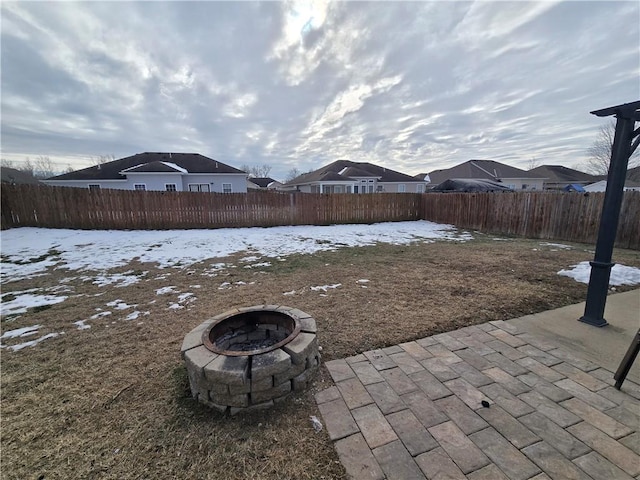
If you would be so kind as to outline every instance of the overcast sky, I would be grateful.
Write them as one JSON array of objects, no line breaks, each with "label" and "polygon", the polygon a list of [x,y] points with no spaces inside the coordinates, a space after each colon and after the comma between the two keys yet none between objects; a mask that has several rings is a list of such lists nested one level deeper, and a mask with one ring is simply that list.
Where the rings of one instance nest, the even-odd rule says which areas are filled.
[{"label": "overcast sky", "polygon": [[59,169],[89,167],[92,157],[112,154],[118,158],[146,151],[197,152],[234,166],[269,164],[272,178],[283,179],[293,167],[306,172],[338,159],[371,162],[412,175],[454,165],[473,158],[492,159],[525,169],[533,157],[541,163],[575,166],[586,159],[586,151],[605,120],[590,115],[588,111],[640,99],[640,1],[627,2],[321,2],[91,2],[1,2],[1,158],[21,162],[27,157],[49,156]]}]

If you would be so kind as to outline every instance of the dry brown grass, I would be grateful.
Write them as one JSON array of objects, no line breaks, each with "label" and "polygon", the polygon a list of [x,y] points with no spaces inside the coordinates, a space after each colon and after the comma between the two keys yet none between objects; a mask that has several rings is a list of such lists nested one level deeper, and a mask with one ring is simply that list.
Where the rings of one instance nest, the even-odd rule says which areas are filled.
[{"label": "dry brown grass", "polygon": [[[3,319],[3,330],[42,323],[41,333],[64,330],[66,334],[14,353],[2,350],[2,478],[88,478],[335,479],[345,475],[325,431],[315,434],[308,417],[318,414],[312,395],[332,383],[323,369],[312,388],[269,411],[234,417],[223,416],[190,400],[186,375],[179,353],[183,335],[205,319],[233,307],[266,303],[291,305],[316,317],[325,361],[475,323],[511,318],[583,301],[587,286],[556,274],[559,269],[593,258],[584,245],[557,251],[532,240],[491,241],[491,237],[477,236],[476,240],[462,244],[444,242],[409,246],[382,245],[291,257],[261,271],[238,267],[214,278],[199,275],[208,264],[194,266],[195,274],[172,268],[167,280],[150,280],[161,272],[150,265],[135,264],[127,268],[150,270],[144,281],[127,288],[100,287],[76,281],[70,283],[81,294],[41,312],[31,312],[10,323]],[[89,322],[91,330],[77,331],[71,322],[87,318],[116,298],[152,313],[135,321],[122,321],[128,310]],[[154,289],[173,284],[181,292],[193,291],[198,299],[183,310],[166,310],[177,295],[157,296]],[[52,275],[6,285],[4,291],[55,285],[64,274],[56,271]],[[640,267],[640,252],[616,251],[615,260]],[[322,296],[309,286],[342,283]],[[256,282],[219,291],[221,281]],[[295,295],[282,296],[295,289]]]}]

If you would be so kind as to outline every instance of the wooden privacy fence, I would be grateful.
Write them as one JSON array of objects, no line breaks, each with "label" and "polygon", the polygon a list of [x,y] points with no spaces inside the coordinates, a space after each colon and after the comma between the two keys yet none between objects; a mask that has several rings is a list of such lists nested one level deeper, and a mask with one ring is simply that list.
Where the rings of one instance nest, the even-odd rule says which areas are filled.
[{"label": "wooden privacy fence", "polygon": [[167,229],[212,228],[311,224],[318,225],[414,220],[420,219],[420,196],[395,193],[374,195],[255,192],[232,194],[114,190],[89,191],[89,189],[24,185],[2,186],[2,227],[33,226],[55,228],[101,229]]},{"label": "wooden privacy fence", "polygon": [[[519,192],[517,193],[462,193],[428,194],[423,195],[422,218],[433,222],[453,224],[461,228],[474,229],[488,233],[589,243],[596,243],[604,196],[604,192],[585,194],[561,192]],[[616,240],[616,246],[620,248],[640,249],[640,192],[625,192],[621,209]]]},{"label": "wooden privacy fence", "polygon": [[[121,190],[90,191],[86,189],[27,185],[4,185],[1,190],[2,228],[29,226],[56,228],[100,229],[174,229],[293,225],[318,225],[399,221],[424,219],[489,233],[589,243],[596,241],[604,193],[584,194],[553,192],[481,193],[439,193],[318,194],[255,192],[243,194],[221,194],[186,192],[145,192]],[[625,192],[615,246],[640,250],[640,192]]]}]

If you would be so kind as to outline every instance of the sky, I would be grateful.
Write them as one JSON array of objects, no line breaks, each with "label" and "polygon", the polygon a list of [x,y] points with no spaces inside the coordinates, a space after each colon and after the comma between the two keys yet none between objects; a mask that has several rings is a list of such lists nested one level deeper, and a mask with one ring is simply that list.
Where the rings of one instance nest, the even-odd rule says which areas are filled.
[{"label": "sky", "polygon": [[312,1],[290,2],[1,2],[1,157],[18,165],[28,158],[48,157],[60,171],[88,167],[100,156],[123,157],[146,151],[196,152],[234,166],[270,165],[270,176],[281,181],[295,168],[304,173],[339,159],[370,162],[412,175],[449,167],[471,159],[492,159],[527,170],[532,162],[575,167],[583,163],[600,127],[608,121],[588,114],[593,110],[640,99],[640,1],[496,2],[334,2]]},{"label": "sky", "polygon": [[[2,232],[2,245],[0,315],[4,317],[0,349],[19,351],[65,333],[40,324],[19,327],[8,316],[20,315],[35,307],[58,304],[85,294],[77,292],[75,284],[88,282],[98,286],[100,291],[95,294],[95,313],[82,319],[68,318],[67,330],[105,328],[119,321],[151,322],[154,310],[163,309],[188,311],[200,295],[204,276],[220,290],[250,288],[255,282],[249,272],[266,271],[276,262],[286,262],[288,256],[384,243],[396,245],[442,241],[474,242],[474,235],[451,226],[425,221],[412,221],[361,225],[302,226],[193,230],[186,236],[183,230],[146,231],[101,231],[31,228],[16,228]],[[301,285],[281,294],[286,297],[303,294],[326,296],[343,289],[343,279],[335,278],[331,283],[324,285]],[[142,282],[152,282],[154,294],[151,298],[143,296],[138,299],[138,304],[129,305],[118,298],[120,289]],[[611,270],[610,285],[640,285],[640,269],[617,264]],[[558,261],[558,274],[588,284],[591,267],[587,261],[570,266]],[[560,250],[580,250],[584,248],[558,243],[540,242],[532,250],[544,255]],[[185,290],[172,285],[172,275],[175,269],[187,272],[193,283]],[[162,271],[123,270],[133,259],[155,263]],[[10,288],[14,281],[36,278],[33,289],[19,290]],[[364,290],[376,282],[375,278],[360,278],[355,283]],[[55,270],[68,272],[68,276],[51,276]],[[235,254],[247,255],[230,262],[229,257]],[[510,238],[494,237],[493,241],[510,242]],[[227,275],[230,269],[238,269],[232,279]]]}]

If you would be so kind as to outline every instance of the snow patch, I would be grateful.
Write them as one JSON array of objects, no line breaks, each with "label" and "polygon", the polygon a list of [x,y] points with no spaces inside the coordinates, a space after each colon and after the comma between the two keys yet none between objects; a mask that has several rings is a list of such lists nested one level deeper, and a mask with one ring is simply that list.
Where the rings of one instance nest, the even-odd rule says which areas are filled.
[{"label": "snow patch", "polygon": [[[640,268],[626,266],[619,264],[615,264],[612,268],[609,283],[609,285],[617,286],[624,285],[636,285],[640,284]],[[591,266],[589,262],[585,261],[576,265],[572,265],[570,269],[564,269],[557,272],[558,275],[565,276],[572,278],[578,282],[588,284],[589,282],[591,270]]]},{"label": "snow patch", "polygon": [[54,338],[65,333],[63,332],[53,332],[55,333],[50,333],[43,336],[35,340],[30,341],[14,345],[6,346],[0,344],[0,348],[8,348],[15,352],[27,347],[32,347],[41,342],[45,340],[50,338]]},{"label": "snow patch", "polygon": [[[19,295],[14,299],[7,302],[3,302],[0,306],[0,315],[6,315],[26,313],[28,309],[38,307],[57,304],[66,300],[69,296],[41,295],[28,293],[26,294]],[[15,292],[15,294],[20,292]]]},{"label": "snow patch", "polygon": [[42,327],[39,324],[37,325],[6,331],[0,336],[0,339],[21,337],[31,335],[37,333],[37,330]]},{"label": "snow patch", "polygon": [[88,321],[86,320],[80,320],[72,323],[75,325],[76,325],[78,330],[82,330],[89,329],[92,327],[84,322]]},{"label": "snow patch", "polygon": [[328,289],[335,289],[341,286],[342,285],[341,283],[337,283],[337,284],[318,286],[312,286],[309,288],[313,291],[320,291],[327,292]]},{"label": "snow patch", "polygon": [[156,290],[156,294],[158,295],[162,295],[172,293],[180,293],[176,290],[176,286],[167,286]]}]

